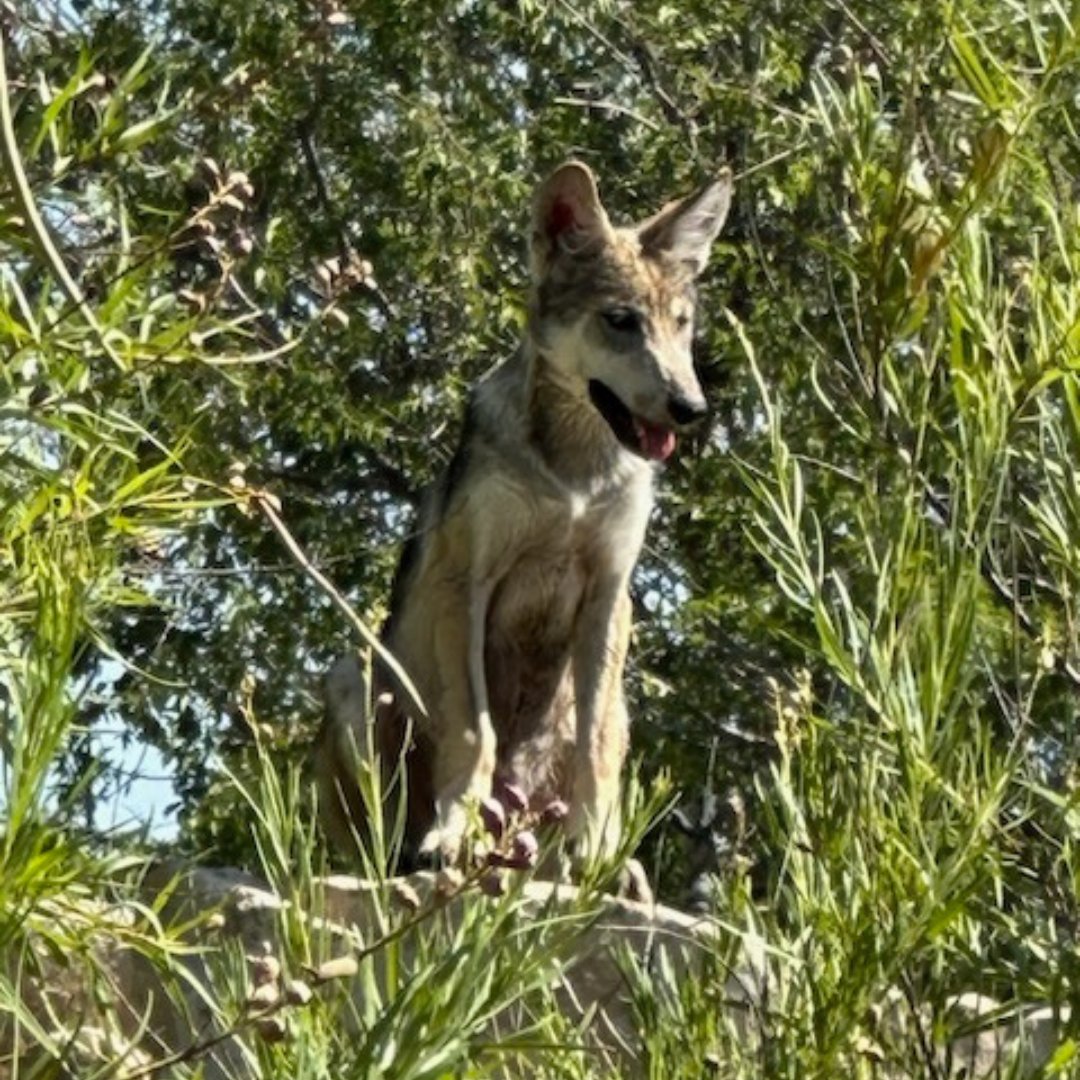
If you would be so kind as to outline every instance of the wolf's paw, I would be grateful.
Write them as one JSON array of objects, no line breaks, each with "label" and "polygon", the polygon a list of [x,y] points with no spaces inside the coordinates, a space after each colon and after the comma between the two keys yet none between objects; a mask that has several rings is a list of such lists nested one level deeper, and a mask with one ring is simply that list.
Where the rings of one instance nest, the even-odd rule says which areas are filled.
[{"label": "wolf's paw", "polygon": [[628,858],[614,876],[614,867],[626,853],[621,851],[620,817],[616,808],[612,807],[605,812],[584,810],[580,805],[570,813],[568,824],[571,877],[579,880],[586,879],[599,867],[607,866],[608,870],[601,870],[605,877],[611,872],[611,886],[618,896],[637,902],[649,904],[655,901],[647,876],[640,862],[634,858]]},{"label": "wolf's paw", "polygon": [[465,806],[456,802],[439,812],[437,821],[422,839],[418,853],[421,864],[433,868],[439,868],[457,865],[462,856],[469,824],[469,819]]},{"label": "wolf's paw", "polygon": [[571,808],[566,830],[575,861],[583,864],[598,860],[609,860],[618,853],[620,834],[620,824],[617,812],[602,812],[577,804]]},{"label": "wolf's paw", "polygon": [[[603,871],[600,880],[603,891],[612,893],[620,898],[642,904],[651,905],[655,903],[655,897],[645,870],[637,858],[629,858],[619,868],[610,864],[608,869]],[[564,858],[555,875],[556,879],[569,884],[596,882],[595,857],[584,858],[579,855],[577,845],[572,843],[570,847],[569,858]]]}]

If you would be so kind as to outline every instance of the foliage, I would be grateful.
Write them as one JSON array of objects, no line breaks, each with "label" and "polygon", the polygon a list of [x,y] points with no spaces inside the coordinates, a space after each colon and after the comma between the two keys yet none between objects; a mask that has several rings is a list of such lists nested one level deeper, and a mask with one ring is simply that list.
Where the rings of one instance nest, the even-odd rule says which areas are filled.
[{"label": "foliage", "polygon": [[[448,459],[466,386],[516,342],[522,323],[524,207],[537,176],[571,153],[595,165],[607,203],[625,215],[646,212],[729,161],[737,173],[737,205],[702,289],[699,364],[714,420],[661,479],[662,502],[634,588],[639,618],[631,675],[643,782],[670,769],[689,809],[727,798],[733,820],[688,840],[666,822],[645,846],[665,896],[680,898],[708,846],[716,910],[731,936],[764,940],[772,993],[761,1047],[742,1039],[710,979],[672,989],[648,972],[631,976],[653,1074],[752,1076],[872,1075],[879,1059],[920,1077],[937,1069],[923,1045],[894,1045],[873,1009],[893,989],[928,1007],[927,1034],[947,1026],[949,996],[976,988],[1007,1002],[1076,1000],[1076,737],[1080,679],[1080,278],[1078,12],[1052,0],[710,2],[501,2],[290,5],[277,0],[85,0],[4,8],[4,185],[0,190],[0,339],[3,356],[0,642],[4,831],[0,855],[0,935],[5,957],[32,957],[32,939],[87,957],[94,927],[54,916],[77,898],[130,893],[128,855],[148,838],[101,833],[102,814],[129,782],[136,749],[154,748],[174,778],[182,850],[254,867],[304,894],[324,860],[307,828],[299,766],[317,718],[317,675],[350,644],[350,628],[290,560],[248,493],[271,490],[304,550],[375,626],[418,488]],[[373,1000],[368,1040],[346,1045],[333,1012],[311,1014],[294,1043],[252,1050],[267,1075],[375,1075],[378,1039],[408,1039],[430,1066],[399,1075],[481,1075],[469,1009],[526,999],[548,1044],[575,1042],[543,1002],[544,964],[521,986],[508,978],[526,953],[505,953],[513,897],[454,942],[432,936],[429,964]],[[488,997],[446,994],[442,1024],[416,1026],[435,1006],[420,990],[455,948],[491,958]],[[0,973],[0,1008],[58,1059],[66,1045],[20,1010],[11,967]],[[528,1075],[601,1075],[583,1056],[551,1054]],[[160,959],[181,946],[148,923],[137,947]],[[1057,1060],[1065,1070],[1076,1046],[1064,1034]]]}]

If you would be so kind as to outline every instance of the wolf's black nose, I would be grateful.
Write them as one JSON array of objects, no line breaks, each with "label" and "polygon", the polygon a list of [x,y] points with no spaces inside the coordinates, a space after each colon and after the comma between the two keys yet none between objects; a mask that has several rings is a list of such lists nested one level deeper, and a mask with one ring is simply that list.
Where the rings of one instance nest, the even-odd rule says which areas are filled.
[{"label": "wolf's black nose", "polygon": [[689,425],[702,419],[707,413],[707,406],[703,398],[689,398],[679,394],[672,394],[668,401],[668,413],[677,425],[684,426]]}]

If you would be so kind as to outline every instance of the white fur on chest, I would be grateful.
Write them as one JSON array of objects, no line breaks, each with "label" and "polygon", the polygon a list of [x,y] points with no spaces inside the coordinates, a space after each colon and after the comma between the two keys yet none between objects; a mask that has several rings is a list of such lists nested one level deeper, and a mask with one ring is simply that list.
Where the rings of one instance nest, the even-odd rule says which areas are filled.
[{"label": "white fur on chest", "polygon": [[653,500],[651,477],[643,476],[597,493],[554,487],[541,491],[509,472],[491,472],[475,485],[461,511],[469,518],[472,543],[474,581],[487,576],[502,577],[523,555],[531,559],[547,556],[557,564],[573,553],[589,561],[591,570],[604,574],[631,569],[640,549]]},{"label": "white fur on chest", "polygon": [[638,556],[652,500],[651,481],[634,482],[609,490],[599,497],[571,490],[541,495],[505,475],[488,477],[483,491],[474,493],[470,507],[478,549],[474,549],[473,574],[492,583],[493,591],[487,619],[488,630],[525,651],[555,649],[561,638],[568,645],[576,615],[589,588],[597,582],[627,578]]}]

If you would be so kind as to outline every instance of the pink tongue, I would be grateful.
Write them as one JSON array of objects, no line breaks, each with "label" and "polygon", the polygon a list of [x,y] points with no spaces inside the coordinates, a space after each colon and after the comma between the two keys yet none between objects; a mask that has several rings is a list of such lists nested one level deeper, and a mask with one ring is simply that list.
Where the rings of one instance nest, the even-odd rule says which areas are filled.
[{"label": "pink tongue", "polygon": [[662,426],[653,424],[635,416],[634,421],[636,433],[644,456],[651,460],[664,461],[673,453],[676,445],[676,437],[673,431]]}]

